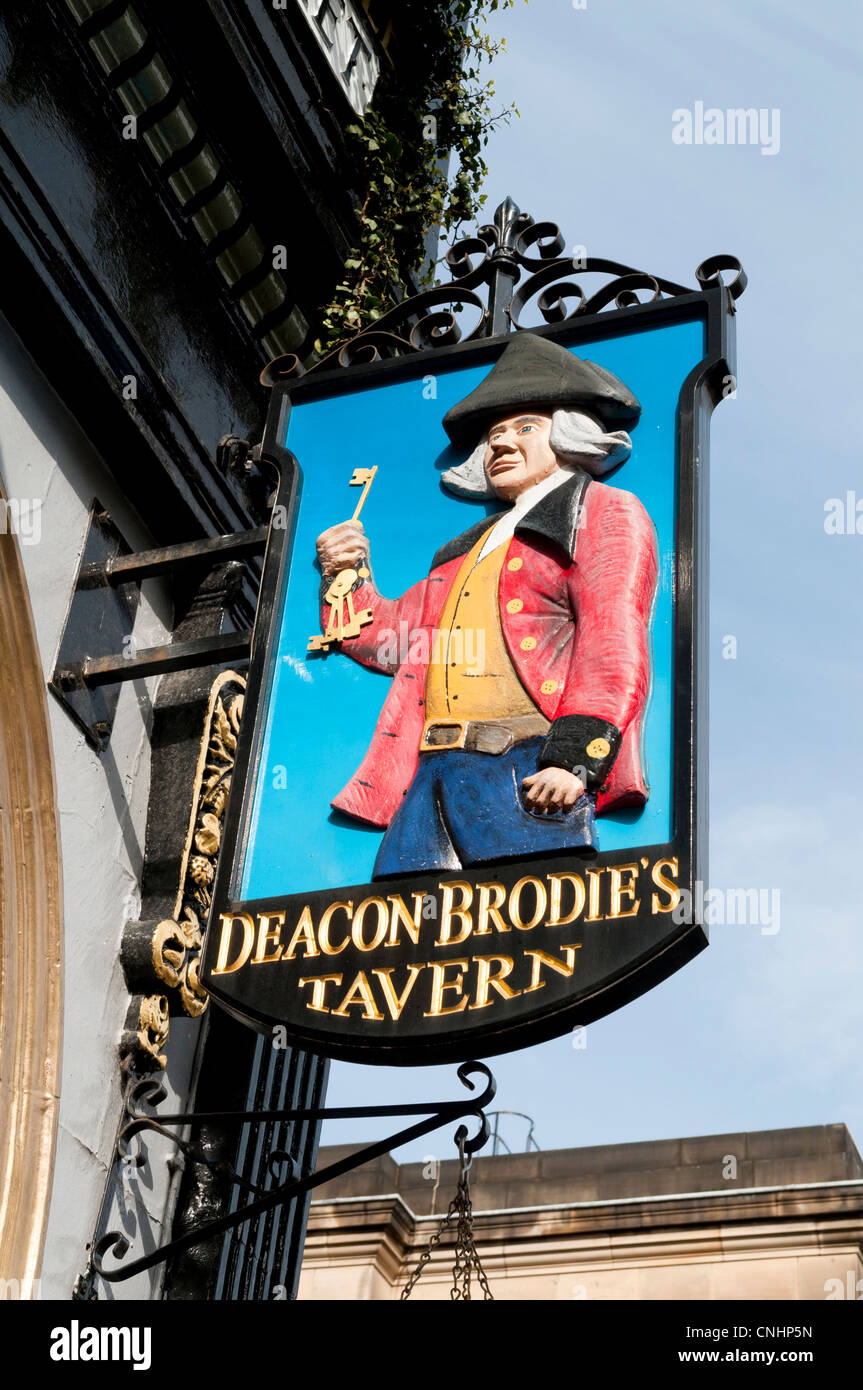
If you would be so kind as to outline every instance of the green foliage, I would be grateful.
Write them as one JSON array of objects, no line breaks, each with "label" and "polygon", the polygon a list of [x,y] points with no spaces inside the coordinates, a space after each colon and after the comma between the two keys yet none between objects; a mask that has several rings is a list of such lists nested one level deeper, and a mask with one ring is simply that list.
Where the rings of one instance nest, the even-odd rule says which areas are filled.
[{"label": "green foliage", "polygon": [[483,153],[491,131],[518,111],[513,105],[494,112],[494,84],[484,69],[505,47],[505,41],[493,42],[486,30],[488,14],[513,7],[515,0],[399,0],[395,30],[400,43],[393,72],[382,74],[371,110],[347,130],[363,200],[359,212],[359,239],[345,263],[343,279],[322,315],[322,331],[315,350],[322,355],[371,325],[395,302],[409,293],[407,278],[425,271],[423,284],[432,284],[434,267],[427,265],[427,238],[432,229],[457,237],[463,224],[475,220],[486,200],[481,188],[488,172]]}]

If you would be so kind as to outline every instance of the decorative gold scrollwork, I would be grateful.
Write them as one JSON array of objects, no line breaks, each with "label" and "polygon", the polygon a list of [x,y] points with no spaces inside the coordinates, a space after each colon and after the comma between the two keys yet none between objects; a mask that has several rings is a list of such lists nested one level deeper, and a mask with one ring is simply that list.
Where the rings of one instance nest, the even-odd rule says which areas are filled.
[{"label": "decorative gold scrollwork", "polygon": [[197,969],[193,973],[203,942],[203,936],[199,922],[190,908],[186,907],[187,919],[179,922],[172,919],[166,919],[160,922],[153,936],[153,962],[156,973],[167,987],[178,990],[184,1011],[188,1016],[197,1017],[207,1009],[208,998],[198,983]]},{"label": "decorative gold scrollwork", "polygon": [[140,1050],[150,1056],[160,1068],[164,1068],[167,1059],[160,1053],[167,1040],[169,1029],[169,1001],[164,995],[151,995],[142,999],[139,1010],[137,1039]]},{"label": "decorative gold scrollwork", "polygon": [[[190,1017],[200,1017],[210,1002],[199,980],[199,964],[204,928],[209,911],[227,801],[234,764],[245,689],[245,679],[232,670],[220,673],[211,690],[193,790],[190,819],[182,860],[174,916],[160,921],[152,935],[152,962],[155,975],[167,991],[175,991],[183,1013]],[[138,1047],[162,1069],[167,1061],[161,1051],[168,1037],[170,999],[161,993],[144,996],[139,1007]]]}]

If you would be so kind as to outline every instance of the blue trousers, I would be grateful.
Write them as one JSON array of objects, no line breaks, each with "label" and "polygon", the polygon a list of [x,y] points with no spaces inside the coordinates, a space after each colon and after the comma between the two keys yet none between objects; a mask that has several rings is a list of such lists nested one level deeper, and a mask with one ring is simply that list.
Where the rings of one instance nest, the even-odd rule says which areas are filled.
[{"label": "blue trousers", "polygon": [[594,797],[587,793],[567,812],[544,815],[526,809],[521,784],[523,779],[536,771],[542,736],[520,742],[507,753],[498,755],[460,750],[444,750],[420,754],[418,770],[380,845],[373,873],[374,879],[432,869],[451,870],[501,859],[572,849],[597,849]]}]

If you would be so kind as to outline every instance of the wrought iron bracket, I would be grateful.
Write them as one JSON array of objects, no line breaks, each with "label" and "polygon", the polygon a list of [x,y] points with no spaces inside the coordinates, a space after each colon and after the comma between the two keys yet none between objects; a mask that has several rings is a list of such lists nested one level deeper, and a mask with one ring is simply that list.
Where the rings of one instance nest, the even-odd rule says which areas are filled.
[{"label": "wrought iron bracket", "polygon": [[[291,352],[272,359],[260,376],[267,387],[316,373],[342,369],[530,329],[522,319],[532,300],[544,324],[562,323],[662,299],[693,294],[692,288],[613,260],[588,254],[582,245],[568,255],[566,240],[555,222],[537,221],[508,197],[496,209],[493,222],[479,227],[474,235],[459,240],[450,247],[443,259],[452,279],[395,304],[378,319],[308,368]],[[724,288],[731,312],[748,281],[738,257],[722,253],[709,257],[694,270],[699,292]],[[727,283],[721,278],[724,272],[732,277]]]},{"label": "wrought iron bracket", "polygon": [[[332,1107],[276,1111],[192,1112],[157,1116],[143,1111],[142,1106],[158,1104],[167,1094],[158,1082],[148,1077],[131,1086],[126,1098],[126,1122],[122,1125],[117,1142],[117,1160],[143,1167],[147,1156],[129,1150],[130,1141],[142,1133],[154,1133],[170,1140],[188,1157],[225,1172],[232,1182],[248,1190],[255,1199],[224,1216],[192,1229],[163,1246],[119,1268],[107,1269],[104,1262],[109,1253],[121,1260],[131,1245],[126,1235],[115,1231],[106,1234],[95,1243],[88,1268],[76,1284],[76,1297],[93,1298],[95,1275],[111,1283],[124,1281],[163,1262],[176,1253],[239,1226],[263,1212],[288,1202],[370,1161],[454,1121],[474,1115],[480,1122],[478,1132],[471,1137],[466,1126],[460,1125],[454,1137],[465,1153],[471,1156],[485,1146],[491,1136],[485,1109],[496,1095],[496,1082],[489,1068],[480,1061],[462,1063],[457,1070],[458,1078],[470,1092],[476,1091],[475,1075],[485,1081],[483,1092],[448,1101],[400,1105]],[[258,1125],[282,1121],[314,1121],[416,1116],[426,1117],[313,1173],[298,1176],[292,1156],[284,1150],[274,1150],[268,1157],[269,1174],[278,1184],[269,1189],[250,1183],[224,1162],[215,1165],[199,1147],[172,1132],[171,1127],[192,1127],[212,1122]],[[280,1172],[287,1165],[290,1173],[280,1182]]]},{"label": "wrought iron bracket", "polygon": [[143,579],[175,575],[188,570],[206,571],[218,565],[243,560],[263,552],[268,538],[268,525],[224,536],[211,537],[133,554],[107,512],[95,501],[49,687],[97,751],[102,751],[110,737],[122,683],[161,674],[248,659],[251,650],[252,628],[137,651],[131,639]]}]

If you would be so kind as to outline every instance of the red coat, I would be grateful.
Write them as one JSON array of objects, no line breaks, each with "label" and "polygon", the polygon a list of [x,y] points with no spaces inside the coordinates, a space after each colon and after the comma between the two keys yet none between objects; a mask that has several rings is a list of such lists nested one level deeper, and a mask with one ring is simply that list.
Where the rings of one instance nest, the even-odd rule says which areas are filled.
[{"label": "red coat", "polygon": [[[545,496],[521,520],[507,547],[507,558],[521,557],[523,566],[514,571],[501,566],[499,605],[503,634],[514,668],[537,707],[552,722],[573,714],[606,721],[621,733],[620,748],[597,797],[597,811],[644,803],[648,793],[641,762],[641,725],[650,682],[649,621],[658,570],[655,532],[646,511],[634,494],[590,480],[585,473],[573,472],[573,478]],[[353,592],[354,609],[371,609],[375,619],[354,638],[345,640],[341,650],[362,664],[394,676],[369,748],[358,770],[331,805],[378,827],[389,825],[418,767],[418,748],[424,724],[424,697],[427,667],[413,660],[382,665],[379,652],[394,648],[386,633],[428,628],[430,640],[464,557],[495,518],[486,518],[438,552],[429,574],[394,601],[381,596],[370,579]],[[519,644],[527,634],[536,637],[536,646],[526,653]],[[524,604],[518,613],[507,612],[507,603],[517,597]],[[554,694],[543,694],[542,683],[556,681]]]}]

